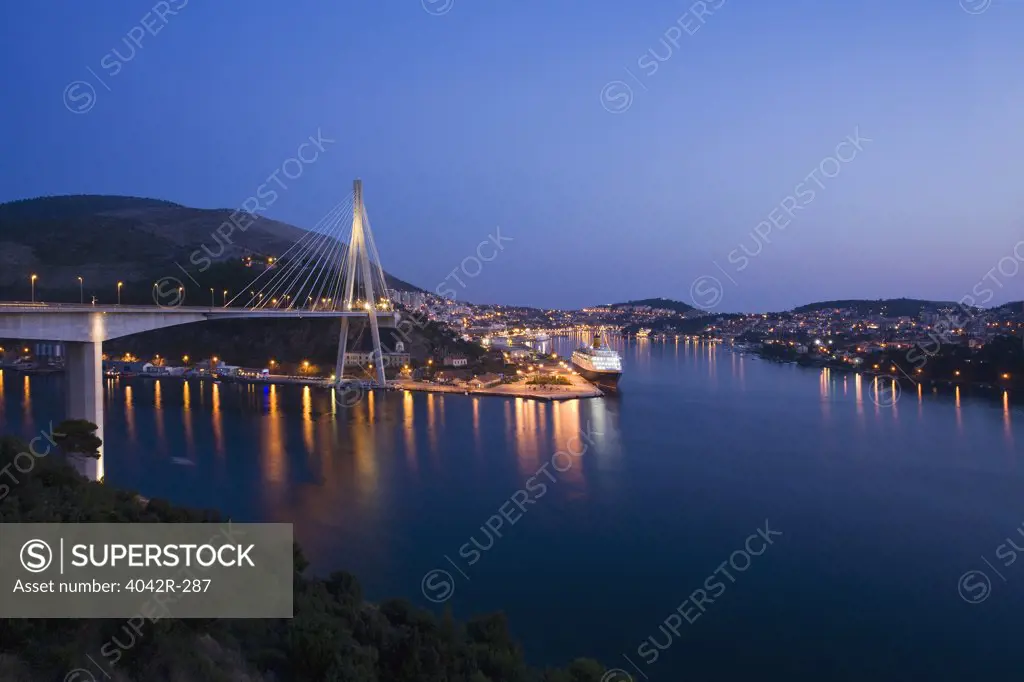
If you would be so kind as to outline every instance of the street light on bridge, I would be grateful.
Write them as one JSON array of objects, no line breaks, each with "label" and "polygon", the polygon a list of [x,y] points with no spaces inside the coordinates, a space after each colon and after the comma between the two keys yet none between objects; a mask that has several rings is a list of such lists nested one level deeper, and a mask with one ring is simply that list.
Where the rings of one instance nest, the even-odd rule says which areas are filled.
[{"label": "street light on bridge", "polygon": [[227,300],[228,290],[224,288],[223,293],[223,299],[224,307],[227,307]]},{"label": "street light on bridge", "polygon": [[30,279],[31,285],[31,302],[34,303],[35,301],[35,293],[34,295],[35,287],[35,283],[37,279],[37,274],[32,274]]},{"label": "street light on bridge", "polygon": [[77,278],[79,282],[80,286],[80,304],[84,304],[84,282],[83,277],[79,276]]},{"label": "street light on bridge", "polygon": [[118,280],[117,285],[117,301],[118,305],[121,305],[121,291],[123,286],[123,282]]}]

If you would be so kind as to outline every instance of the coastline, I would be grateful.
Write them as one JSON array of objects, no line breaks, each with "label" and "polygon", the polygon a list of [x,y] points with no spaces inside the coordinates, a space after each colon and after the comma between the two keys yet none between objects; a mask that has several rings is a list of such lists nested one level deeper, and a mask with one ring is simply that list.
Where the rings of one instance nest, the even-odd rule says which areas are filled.
[{"label": "coastline", "polygon": [[[394,380],[394,384],[384,388],[375,388],[367,390],[428,392],[513,398],[523,398],[553,402],[603,397],[606,392],[577,375],[566,375],[573,385],[530,385],[523,381],[482,388],[449,385],[402,379]],[[270,375],[262,379],[252,379],[241,377],[220,378],[207,376],[156,375],[138,374],[124,379],[169,380],[189,381],[195,379],[202,381],[215,381],[228,384],[277,385],[304,385],[316,388],[329,388],[328,379],[321,377],[299,377],[283,375]],[[64,374],[63,370],[49,369],[44,371],[7,367],[0,367],[26,374]]]},{"label": "coastline", "polygon": [[461,394],[475,396],[484,396],[526,398],[551,402],[601,397],[605,395],[602,390],[577,376],[571,376],[572,386],[553,386],[529,385],[524,382],[518,382],[477,389],[466,387],[449,386],[409,380],[399,380],[397,390]]},{"label": "coastline", "polygon": [[797,359],[791,359],[765,356],[759,349],[736,350],[730,347],[730,352],[742,355],[748,354],[763,361],[781,365],[790,364],[803,368],[820,370],[827,369],[847,374],[858,374],[873,378],[893,378],[899,383],[911,384],[920,386],[956,388],[987,390],[999,392],[1011,392],[1015,387],[1011,385],[1001,386],[990,382],[952,379],[941,379],[924,376],[919,379],[915,379],[902,370],[890,371],[885,371],[871,367],[859,367],[839,362],[802,362]]}]

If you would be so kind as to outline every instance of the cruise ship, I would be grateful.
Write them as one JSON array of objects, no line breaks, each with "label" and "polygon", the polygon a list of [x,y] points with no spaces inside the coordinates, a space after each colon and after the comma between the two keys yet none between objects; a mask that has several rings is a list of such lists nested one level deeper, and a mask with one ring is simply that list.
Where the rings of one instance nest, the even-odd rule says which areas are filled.
[{"label": "cruise ship", "polygon": [[621,358],[617,352],[609,346],[603,334],[599,333],[594,336],[592,344],[588,346],[582,346],[573,352],[571,360],[574,367],[583,377],[600,387],[613,391],[617,391],[617,385],[622,373]]}]

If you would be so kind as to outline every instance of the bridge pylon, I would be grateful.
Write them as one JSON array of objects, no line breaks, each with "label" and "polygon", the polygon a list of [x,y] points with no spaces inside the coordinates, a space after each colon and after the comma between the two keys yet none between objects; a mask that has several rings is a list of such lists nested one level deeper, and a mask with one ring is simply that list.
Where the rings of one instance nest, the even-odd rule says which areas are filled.
[{"label": "bridge pylon", "polygon": [[[353,209],[351,235],[342,272],[345,277],[344,293],[342,301],[343,310],[356,310],[360,302],[357,297],[361,283],[363,298],[362,303],[368,314],[373,346],[373,355],[377,381],[381,386],[385,385],[384,357],[381,345],[377,310],[387,301],[386,289],[380,292],[383,296],[378,300],[371,263],[371,250],[376,257],[376,251],[366,218],[362,195],[362,181],[356,178],[353,185]],[[338,383],[343,380],[350,322],[350,318],[344,317],[341,321],[335,376]],[[383,270],[379,267],[379,258],[377,264],[383,283]]]},{"label": "bridge pylon", "polygon": [[387,295],[387,286],[363,200],[362,181],[356,178],[353,185],[353,193],[337,205],[283,254],[267,261],[266,269],[230,303],[247,296],[244,308],[254,311],[275,310],[323,314],[340,313],[341,323],[334,379],[340,383],[344,376],[351,317],[365,317],[369,322],[373,346],[373,362],[377,383],[385,384],[384,355],[380,339],[381,318],[396,324],[397,316]]}]

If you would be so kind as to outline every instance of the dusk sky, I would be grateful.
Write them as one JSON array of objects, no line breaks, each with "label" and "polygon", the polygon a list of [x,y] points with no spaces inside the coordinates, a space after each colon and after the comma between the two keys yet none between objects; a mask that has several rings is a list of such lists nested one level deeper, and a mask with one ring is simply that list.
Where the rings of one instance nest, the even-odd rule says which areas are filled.
[{"label": "dusk sky", "polygon": [[[1024,298],[1014,247],[1024,236],[1024,197],[1019,166],[1024,156],[1024,0],[797,0],[617,1],[605,0],[246,0],[126,0],[101,2],[5,2],[0,16],[4,125],[0,131],[0,201],[55,194],[117,194],[161,198],[200,208],[237,208],[312,135],[333,139],[266,211],[266,216],[308,228],[350,192],[352,179],[360,176],[380,255],[388,272],[432,291],[500,227],[504,249],[457,293],[469,301],[571,308],[656,295],[690,302],[714,288],[718,311],[778,310],[829,298],[911,297],[958,300],[986,281],[994,304]],[[859,131],[859,146],[836,147]]]}]

